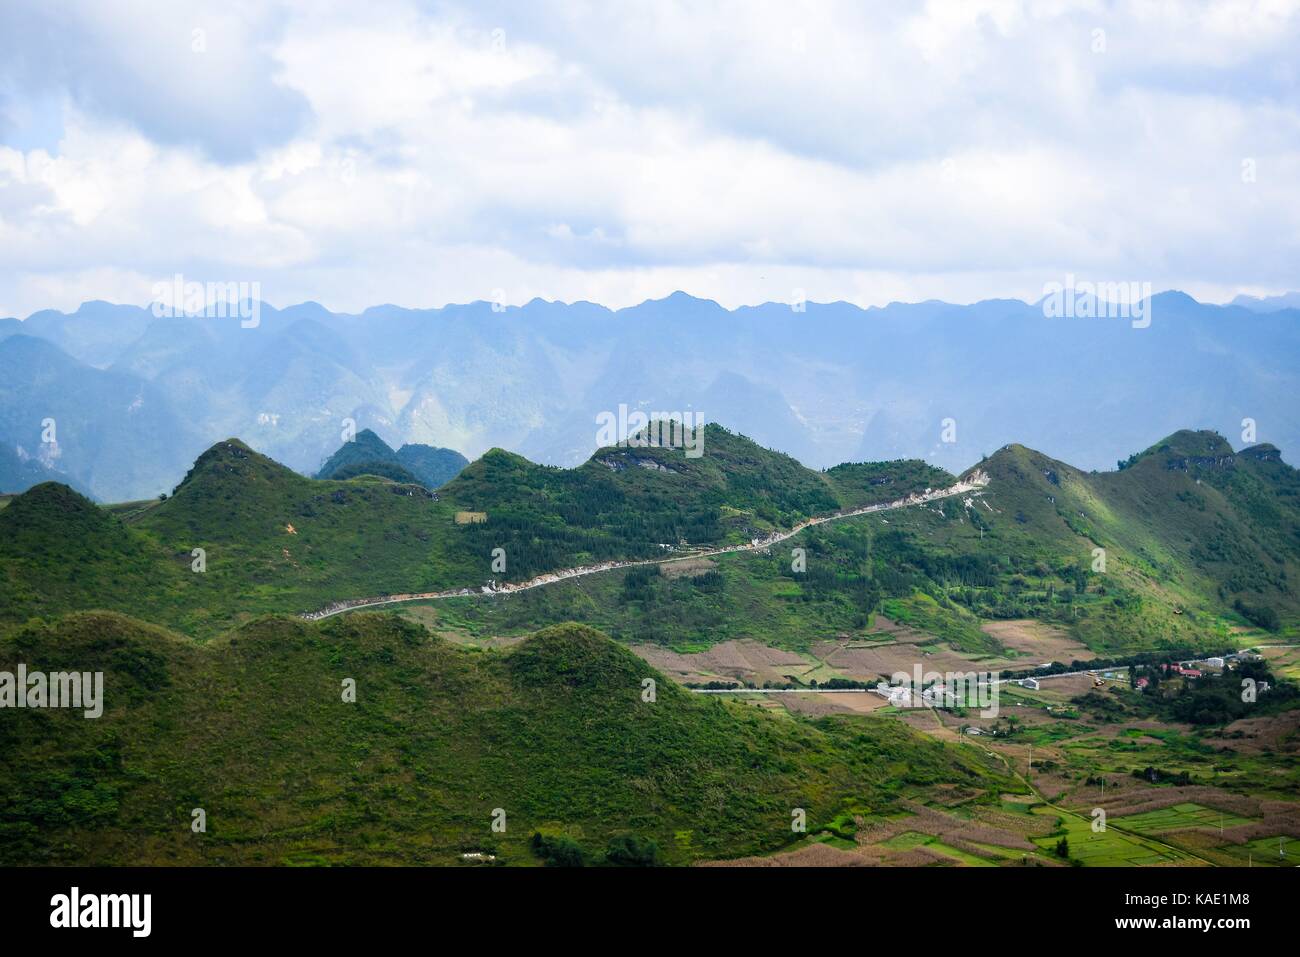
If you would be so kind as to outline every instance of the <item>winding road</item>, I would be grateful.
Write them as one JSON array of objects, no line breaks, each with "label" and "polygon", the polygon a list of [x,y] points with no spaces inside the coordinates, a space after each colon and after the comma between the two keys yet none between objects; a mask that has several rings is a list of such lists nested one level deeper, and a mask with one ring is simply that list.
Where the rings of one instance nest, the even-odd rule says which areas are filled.
[{"label": "winding road", "polygon": [[960,495],[977,496],[989,483],[989,476],[977,469],[965,480],[943,489],[911,494],[904,498],[806,519],[786,531],[777,532],[743,545],[697,550],[685,555],[666,558],[607,562],[546,573],[521,583],[492,584],[473,588],[466,587],[435,592],[404,594],[352,599],[336,602],[316,611],[304,613],[299,617],[308,620],[320,620],[355,610],[409,602],[487,595],[511,594],[575,578],[607,571],[649,565],[660,565],[768,548],[792,537],[809,527],[845,519],[927,503]]}]

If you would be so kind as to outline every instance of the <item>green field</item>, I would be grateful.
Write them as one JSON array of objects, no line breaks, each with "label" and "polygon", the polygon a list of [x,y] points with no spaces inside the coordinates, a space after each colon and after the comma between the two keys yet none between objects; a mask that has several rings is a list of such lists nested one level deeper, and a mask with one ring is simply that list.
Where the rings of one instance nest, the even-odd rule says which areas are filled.
[{"label": "green field", "polygon": [[1250,819],[1223,812],[1193,803],[1184,803],[1163,809],[1115,818],[1113,822],[1127,830],[1143,833],[1158,833],[1196,827],[1230,828],[1249,823]]},{"label": "green field", "polygon": [[1077,861],[1085,866],[1113,867],[1158,865],[1171,863],[1183,865],[1195,863],[1190,857],[1174,849],[1162,846],[1138,837],[1130,836],[1112,828],[1099,832],[1094,831],[1090,820],[1067,814],[1063,815],[1051,808],[1038,808],[1036,813],[1058,817],[1059,830],[1048,837],[1037,838],[1033,841],[1046,852],[1052,853],[1063,835],[1068,841],[1070,861]]}]

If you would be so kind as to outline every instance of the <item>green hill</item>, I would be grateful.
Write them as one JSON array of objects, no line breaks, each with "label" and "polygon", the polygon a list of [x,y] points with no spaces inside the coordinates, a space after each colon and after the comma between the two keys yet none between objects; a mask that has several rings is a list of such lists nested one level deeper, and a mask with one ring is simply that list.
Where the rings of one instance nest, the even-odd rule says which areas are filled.
[{"label": "green hill", "polygon": [[[304,612],[345,596],[426,589],[466,574],[464,563],[449,565],[440,550],[455,526],[447,507],[437,504],[432,493],[417,484],[399,484],[373,477],[342,481],[308,480],[231,438],[204,452],[168,500],[124,513],[121,519],[59,485],[45,484],[13,498],[0,516],[0,625],[18,625],[32,616],[95,608],[129,611],[198,637],[210,637],[264,612]],[[202,549],[203,571],[195,571],[195,549]]]},{"label": "green hill", "polygon": [[886,462],[846,463],[832,467],[824,473],[833,486],[842,505],[849,508],[902,498],[911,493],[929,488],[943,488],[955,483],[955,477],[945,471],[918,460],[895,460]]},{"label": "green hill", "polygon": [[42,483],[15,497],[0,512],[0,624],[24,622],[33,617],[60,614],[70,609],[97,608],[138,609],[147,596],[163,594],[177,587],[183,565],[167,558],[148,537],[129,528],[106,510],[61,483]]},{"label": "green hill", "polygon": [[[659,861],[674,864],[774,850],[792,843],[791,810],[806,809],[810,835],[847,811],[886,813],[939,782],[954,796],[978,797],[1016,788],[974,748],[939,745],[890,720],[853,717],[815,721],[775,717],[748,706],[690,694],[599,633],[574,625],[551,626],[509,652],[478,652],[452,646],[391,615],[366,615],[314,624],[279,618],[261,618],[205,646],[123,616],[99,613],[34,624],[0,641],[0,668],[103,670],[105,711],[97,721],[67,710],[13,710],[0,725],[0,864],[456,864],[463,853],[488,852],[507,864],[539,864],[529,842],[535,832],[566,836],[593,858],[626,834],[657,845]],[[206,811],[206,834],[190,830],[194,808]],[[506,833],[490,830],[496,808],[505,810]],[[341,689],[348,678],[355,680],[355,703],[344,702]],[[643,680],[657,681],[655,702],[643,701]]]},{"label": "green hill", "polygon": [[[103,522],[43,525],[38,533],[12,535],[0,556],[0,587],[9,598],[0,609],[0,624],[20,624],[33,615],[94,608],[142,612],[149,620],[201,637],[211,637],[260,613],[311,611],[341,599],[478,586],[488,579],[522,580],[549,570],[599,561],[663,555],[660,542],[711,545],[740,541],[840,505],[839,487],[824,474],[803,468],[794,460],[711,425],[705,457],[693,460],[667,449],[607,449],[576,470],[537,466],[520,457],[493,449],[439,492],[367,473],[348,480],[308,480],[232,438],[205,451],[167,500],[149,506],[121,510],[121,519],[85,503]],[[904,463],[879,468],[878,482],[851,493],[855,503],[867,494],[897,498],[934,480],[931,473]],[[49,557],[82,549],[118,554],[129,543],[131,561],[119,569],[108,561],[61,566]],[[19,508],[10,521],[42,508],[35,490],[11,500],[18,506],[31,496],[31,508]],[[464,510],[487,512],[483,524],[456,524],[455,513]],[[492,571],[491,554],[505,547],[508,561],[505,574]],[[204,572],[191,571],[194,549],[203,549]],[[371,433],[362,433],[352,447],[379,442]],[[342,462],[338,472],[360,466],[355,462]]]},{"label": "green hill", "polygon": [[[15,498],[0,513],[0,626],[84,608],[128,610],[196,637],[211,637],[263,613],[303,613],[343,599],[477,586],[490,578],[518,581],[552,570],[608,560],[664,556],[664,545],[713,546],[744,542],[814,515],[947,485],[953,477],[919,462],[859,463],[818,473],[717,426],[708,426],[701,459],[667,448],[604,448],[578,469],[549,468],[497,449],[486,454],[435,494],[420,486],[366,475],[345,481],[306,479],[231,438],[206,451],[168,500],[112,514],[81,499],[67,522],[55,517],[71,498],[44,485]],[[631,579],[600,600],[601,615],[581,604],[597,600],[560,586],[513,600],[509,630],[531,629],[562,618],[582,618],[623,637],[691,644],[749,634],[784,635],[783,643],[803,647],[820,633],[862,629],[878,609],[973,652],[998,650],[979,629],[980,620],[1027,617],[1057,623],[1097,650],[1224,645],[1237,630],[1260,627],[1288,635],[1300,614],[1294,583],[1300,571],[1300,479],[1270,445],[1234,452],[1214,434],[1183,432],[1156,444],[1115,472],[1086,473],[1019,445],[1006,446],[979,465],[991,482],[980,495],[816,527],[800,536],[810,558],[806,574],[792,572],[788,553],[756,555],[689,577]],[[190,570],[195,548],[205,550],[206,572]],[[505,548],[506,572],[490,568],[495,548]],[[486,521],[458,524],[459,512],[480,512]],[[1106,571],[1094,570],[1094,549],[1105,549]]]},{"label": "green hill", "polygon": [[[1293,622],[1300,611],[1300,599],[1294,587],[1300,573],[1300,473],[1283,463],[1272,447],[1253,447],[1237,453],[1215,433],[1181,431],[1154,445],[1114,472],[1086,473],[1021,446],[1007,446],[978,466],[993,479],[969,524],[940,534],[947,552],[967,555],[985,553],[1003,570],[1020,576],[1017,596],[999,607],[983,607],[976,596],[975,609],[1011,618],[1020,612],[1077,624],[1090,645],[1100,648],[1226,634],[1221,616],[1233,617],[1240,607],[1265,608]],[[1104,549],[1105,571],[1101,571],[1097,549]]]},{"label": "green hill", "polygon": [[702,456],[690,459],[679,447],[615,447],[600,449],[578,469],[563,469],[538,465],[499,449],[490,450],[439,492],[463,510],[487,512],[488,522],[468,527],[463,534],[475,554],[488,554],[493,547],[505,547],[509,559],[507,578],[527,578],[551,569],[621,557],[662,556],[664,545],[716,546],[746,542],[810,516],[877,501],[901,498],[912,492],[954,481],[948,474],[916,462],[879,463],[873,466],[843,466],[826,474],[808,469],[786,454],[762,448],[745,437],[710,422],[705,428]]},{"label": "green hill", "polygon": [[423,444],[403,444],[396,453],[398,463],[428,488],[433,489],[439,488],[455,477],[469,462],[462,454],[452,449],[431,446]]},{"label": "green hill", "polygon": [[[988,620],[1029,618],[1051,623],[1103,655],[1163,649],[1216,650],[1295,635],[1300,609],[1294,584],[1300,574],[1300,475],[1269,445],[1233,452],[1213,433],[1180,433],[1158,443],[1117,472],[1087,473],[1020,445],[1006,446],[977,466],[991,479],[979,495],[817,526],[788,543],[805,549],[806,570],[795,572],[787,548],[716,559],[686,575],[637,570],[562,583],[495,602],[455,601],[438,606],[450,625],[478,635],[514,634],[547,620],[580,619],[624,640],[695,650],[731,638],[751,638],[805,652],[830,635],[868,633],[873,611],[937,637],[953,647],[976,655],[1003,650],[980,626]],[[868,477],[877,465],[841,466],[828,472]]]},{"label": "green hill", "polygon": [[431,490],[439,487],[454,477],[469,462],[455,450],[416,444],[408,444],[395,451],[372,431],[367,429],[357,434],[353,440],[345,443],[328,459],[317,474],[316,478],[344,480],[367,474],[381,476],[397,482],[420,484]]}]

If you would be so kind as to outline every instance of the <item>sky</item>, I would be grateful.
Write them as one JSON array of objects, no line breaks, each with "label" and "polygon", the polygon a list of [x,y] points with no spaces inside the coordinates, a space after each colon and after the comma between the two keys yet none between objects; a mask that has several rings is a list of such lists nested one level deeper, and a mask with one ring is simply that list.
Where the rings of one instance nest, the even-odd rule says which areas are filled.
[{"label": "sky", "polygon": [[88,299],[147,304],[160,281],[258,282],[261,299],[279,307],[311,299],[340,312],[388,302],[417,308],[476,300],[585,299],[619,308],[680,289],[731,307],[768,301],[1038,299],[1049,281],[1147,282],[1213,301],[1300,289],[1300,0],[1219,3],[956,0],[952,2],[515,2],[353,2],[0,0],[0,316],[74,307]]}]

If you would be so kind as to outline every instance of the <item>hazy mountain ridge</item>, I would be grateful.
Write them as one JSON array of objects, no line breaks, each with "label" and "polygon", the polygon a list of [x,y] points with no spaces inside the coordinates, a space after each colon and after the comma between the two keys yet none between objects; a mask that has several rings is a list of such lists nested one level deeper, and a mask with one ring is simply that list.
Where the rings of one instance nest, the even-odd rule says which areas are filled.
[{"label": "hazy mountain ridge", "polygon": [[[237,319],[154,318],[148,309],[92,301],[70,315],[48,312],[0,325],[0,364],[10,355],[20,388],[0,395],[0,444],[32,450],[39,443],[41,419],[53,414],[63,422],[66,471],[102,500],[141,498],[169,490],[195,456],[219,437],[233,434],[304,474],[314,474],[336,449],[348,419],[403,442],[455,448],[472,458],[494,446],[514,449],[543,464],[577,465],[596,448],[596,414],[627,406],[647,412],[695,410],[818,468],[847,460],[919,458],[956,472],[1009,441],[1020,441],[1088,469],[1109,467],[1157,435],[1191,425],[1235,436],[1253,419],[1259,438],[1285,449],[1300,448],[1300,312],[1200,304],[1178,292],[1154,296],[1150,328],[1134,329],[1127,319],[1046,319],[1040,307],[1008,299],[958,306],[934,301],[864,309],[845,303],[808,303],[800,313],[781,302],[729,310],[680,293],[615,312],[590,303],[533,302],[497,311],[486,301],[425,310],[378,305],[359,315],[335,314],[312,302],[278,310],[263,304],[258,328],[242,329]],[[61,349],[70,379],[110,382],[130,398],[68,404],[63,383],[40,381],[24,368],[20,339],[43,341]],[[148,411],[122,414],[139,395]],[[167,450],[151,444],[160,433],[171,437]]]}]

